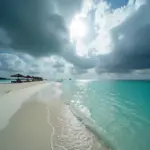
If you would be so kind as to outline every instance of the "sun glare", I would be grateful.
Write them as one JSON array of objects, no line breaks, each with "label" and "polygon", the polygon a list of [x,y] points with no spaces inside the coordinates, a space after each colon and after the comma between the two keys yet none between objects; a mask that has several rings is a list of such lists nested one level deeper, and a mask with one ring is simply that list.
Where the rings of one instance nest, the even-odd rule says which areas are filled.
[{"label": "sun glare", "polygon": [[87,26],[83,19],[80,15],[76,15],[73,19],[70,26],[70,36],[71,40],[76,40],[81,39],[85,37],[87,32]]}]

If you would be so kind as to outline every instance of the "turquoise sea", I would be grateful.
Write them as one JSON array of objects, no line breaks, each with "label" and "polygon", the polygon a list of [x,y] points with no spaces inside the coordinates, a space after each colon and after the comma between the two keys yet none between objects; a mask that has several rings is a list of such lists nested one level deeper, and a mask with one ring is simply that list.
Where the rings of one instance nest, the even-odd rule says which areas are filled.
[{"label": "turquoise sea", "polygon": [[[150,149],[150,81],[119,81],[115,80],[105,81],[86,81],[64,81],[63,86],[63,98],[74,110],[78,110],[78,117],[81,117],[83,122],[89,126],[95,134],[113,149],[118,150],[146,150]],[[77,111],[75,111],[77,115]]]},{"label": "turquoise sea", "polygon": [[0,83],[12,83],[10,82],[14,80],[0,80]]}]

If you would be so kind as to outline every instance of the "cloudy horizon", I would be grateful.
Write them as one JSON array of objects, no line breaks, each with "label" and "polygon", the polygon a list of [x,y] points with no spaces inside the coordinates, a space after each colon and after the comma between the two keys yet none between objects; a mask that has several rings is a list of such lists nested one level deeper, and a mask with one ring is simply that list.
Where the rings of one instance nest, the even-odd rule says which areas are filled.
[{"label": "cloudy horizon", "polygon": [[149,16],[150,10],[150,1],[146,0],[75,0],[26,0],[0,0],[0,77],[8,76],[13,73],[21,73],[35,75],[39,75],[49,79],[54,78],[90,78],[95,79],[99,78],[114,79],[149,79],[150,69],[150,20]]}]

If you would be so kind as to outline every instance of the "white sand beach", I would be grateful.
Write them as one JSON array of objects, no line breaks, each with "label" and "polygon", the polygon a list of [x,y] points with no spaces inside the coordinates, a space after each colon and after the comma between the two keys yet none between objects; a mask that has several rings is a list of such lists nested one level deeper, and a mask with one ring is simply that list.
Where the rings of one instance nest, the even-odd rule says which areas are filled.
[{"label": "white sand beach", "polygon": [[29,83],[13,85],[12,84],[8,84],[4,86],[0,84],[0,92],[3,93],[0,97],[0,150],[106,150],[106,148],[100,145],[95,136],[73,115],[68,106],[64,104],[61,100],[62,91],[61,90],[61,83],[48,83]]},{"label": "white sand beach", "polygon": [[10,83],[6,84],[2,84],[1,82],[0,86],[0,96],[4,95],[5,93],[9,93],[11,91],[17,90],[29,87],[40,84],[44,83],[46,83],[42,81],[40,82],[28,82],[19,84],[15,83],[11,83],[10,85]]}]

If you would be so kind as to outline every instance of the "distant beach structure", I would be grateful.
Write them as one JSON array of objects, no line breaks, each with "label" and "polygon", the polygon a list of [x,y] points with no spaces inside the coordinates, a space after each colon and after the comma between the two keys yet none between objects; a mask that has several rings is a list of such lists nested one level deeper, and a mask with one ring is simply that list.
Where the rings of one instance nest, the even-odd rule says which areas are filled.
[{"label": "distant beach structure", "polygon": [[18,73],[18,74],[11,75],[11,77],[13,77],[18,78],[10,83],[18,83],[27,82],[37,81],[41,81],[45,80],[41,77],[33,76],[28,75],[26,76]]},{"label": "distant beach structure", "polygon": [[11,77],[13,77],[17,78],[16,81],[12,81],[11,83],[21,83],[22,82],[20,78],[24,78],[25,76],[21,74],[18,73],[18,74],[11,75]]}]

